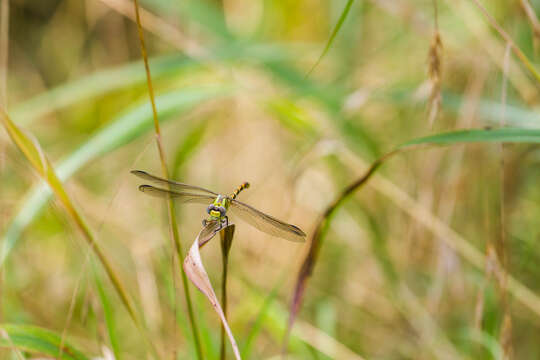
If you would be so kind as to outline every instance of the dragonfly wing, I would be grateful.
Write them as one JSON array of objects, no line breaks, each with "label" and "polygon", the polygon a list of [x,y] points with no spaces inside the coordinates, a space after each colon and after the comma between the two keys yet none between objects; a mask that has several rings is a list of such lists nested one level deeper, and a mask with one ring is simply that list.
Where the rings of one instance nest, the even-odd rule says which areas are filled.
[{"label": "dragonfly wing", "polygon": [[213,220],[212,221],[208,221],[204,227],[201,231],[198,237],[199,239],[199,246],[203,245],[210,240],[214,236],[217,231],[221,230],[222,226],[222,225],[219,221]]},{"label": "dragonfly wing", "polygon": [[209,204],[214,201],[215,197],[211,195],[206,195],[198,194],[183,192],[178,192],[159,188],[149,185],[139,185],[139,190],[152,196],[163,198],[172,198],[179,201],[183,203],[190,203]]},{"label": "dragonfly wing", "polygon": [[296,242],[304,242],[306,235],[301,229],[294,225],[288,224],[281,221],[254,208],[249,205],[233,199],[230,199],[231,203],[230,211],[245,221],[259,230],[268,234]]},{"label": "dragonfly wing", "polygon": [[151,181],[155,183],[169,187],[172,190],[185,191],[189,191],[198,193],[200,192],[213,195],[218,197],[218,194],[209,190],[205,189],[201,187],[190,185],[174,181],[164,179],[150,174],[144,171],[138,170],[132,170],[131,173],[145,180]]}]

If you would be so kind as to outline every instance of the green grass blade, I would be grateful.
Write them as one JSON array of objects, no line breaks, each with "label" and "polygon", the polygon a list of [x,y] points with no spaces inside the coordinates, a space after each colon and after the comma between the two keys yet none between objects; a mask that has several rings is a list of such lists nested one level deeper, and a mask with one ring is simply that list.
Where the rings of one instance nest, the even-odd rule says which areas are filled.
[{"label": "green grass blade", "polygon": [[30,325],[2,324],[0,327],[6,333],[8,337],[0,337],[0,347],[9,348],[14,346],[20,350],[53,357],[58,359],[67,360],[90,360],[87,356],[64,340],[62,351],[59,350],[62,343],[61,336],[56,333],[46,329]]},{"label": "green grass blade", "polygon": [[348,0],[346,4],[344,9],[341,14],[324,49],[319,57],[313,66],[310,70],[307,75],[309,76],[314,70],[322,60],[329,50],[344,22],[348,15],[353,4],[354,0]]},{"label": "green grass blade", "polygon": [[503,128],[496,129],[480,129],[455,131],[428,136],[414,139],[403,144],[398,148],[405,148],[410,146],[427,144],[434,145],[449,145],[461,143],[478,143],[493,142],[516,143],[540,143],[540,129]]},{"label": "green grass blade", "polygon": [[[66,181],[77,171],[89,162],[118,148],[149,132],[152,128],[152,114],[149,105],[145,103],[121,115],[95,134],[91,138],[57,166],[56,170],[58,177],[61,181]],[[5,260],[15,245],[23,230],[41,211],[51,195],[50,189],[45,184],[37,184],[24,198],[20,209],[10,223],[2,239],[2,252],[0,256],[0,268]],[[207,87],[189,88],[165,94],[157,98],[161,119],[165,121],[209,99],[227,94],[227,87],[217,87]]]},{"label": "green grass blade", "polygon": [[113,285],[117,294],[120,298],[124,307],[137,327],[140,331],[154,358],[158,358],[156,349],[149,339],[135,310],[130,297],[124,287],[110,261],[97,243],[94,234],[79,211],[75,206],[65,189],[62,182],[58,177],[52,165],[43,151],[39,143],[31,134],[24,131],[17,126],[4,111],[0,109],[0,121],[2,125],[8,133],[11,139],[18,149],[22,152],[43,181],[47,183],[74,223],[80,231],[85,241],[98,259],[106,272],[109,279]]},{"label": "green grass blade", "polygon": [[120,360],[120,351],[118,341],[116,334],[116,328],[114,316],[114,310],[110,302],[108,294],[105,290],[103,282],[102,282],[97,269],[93,261],[92,262],[92,272],[94,280],[102,307],[110,343],[112,349],[116,360]]},{"label": "green grass blade", "polygon": [[253,350],[253,346],[255,342],[260,334],[263,328],[264,322],[278,294],[278,291],[281,285],[281,282],[276,285],[264,300],[263,304],[254,321],[250,331],[243,346],[241,350],[241,355],[243,359],[249,359]]},{"label": "green grass blade", "polygon": [[183,140],[176,149],[174,158],[173,163],[172,172],[175,179],[182,178],[180,176],[182,168],[191,156],[197,149],[201,144],[205,134],[208,127],[208,121],[205,120],[199,124],[197,124],[192,128],[188,131]]},{"label": "green grass blade", "polygon": [[[138,61],[130,64],[120,66],[112,69],[103,70],[48,90],[14,107],[10,113],[13,119],[20,125],[24,125],[29,123],[33,120],[52,111],[67,107],[79,101],[101,95],[111,91],[145,82],[145,73],[141,69],[142,61]],[[167,75],[181,70],[184,66],[194,64],[193,60],[178,55],[155,58],[151,62],[152,70],[156,77]]]}]

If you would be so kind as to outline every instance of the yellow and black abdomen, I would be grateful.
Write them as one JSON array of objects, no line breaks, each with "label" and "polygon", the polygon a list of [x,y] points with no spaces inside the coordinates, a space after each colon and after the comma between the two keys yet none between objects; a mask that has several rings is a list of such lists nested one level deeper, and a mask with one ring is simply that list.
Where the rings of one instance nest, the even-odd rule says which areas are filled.
[{"label": "yellow and black abdomen", "polygon": [[249,188],[250,184],[248,182],[244,182],[235,190],[231,196],[232,199],[235,199],[242,190]]}]

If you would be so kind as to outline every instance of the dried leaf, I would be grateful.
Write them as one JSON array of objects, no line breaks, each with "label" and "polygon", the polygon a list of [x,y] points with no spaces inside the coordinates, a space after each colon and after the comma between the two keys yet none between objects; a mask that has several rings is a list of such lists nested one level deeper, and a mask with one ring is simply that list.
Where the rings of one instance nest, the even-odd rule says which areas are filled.
[{"label": "dried leaf", "polygon": [[215,310],[218,314],[220,318],[231,343],[236,359],[241,360],[239,349],[226,319],[223,311],[209,279],[206,271],[203,265],[199,249],[214,237],[217,232],[221,230],[221,225],[216,221],[210,221],[200,232],[190,249],[188,254],[184,261],[184,271],[188,277],[193,283],[210,301]]}]

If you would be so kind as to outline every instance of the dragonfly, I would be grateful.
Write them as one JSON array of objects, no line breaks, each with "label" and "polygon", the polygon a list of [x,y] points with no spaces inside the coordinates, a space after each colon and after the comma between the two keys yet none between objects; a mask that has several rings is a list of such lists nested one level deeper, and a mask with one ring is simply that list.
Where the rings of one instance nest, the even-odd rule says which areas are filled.
[{"label": "dragonfly", "polygon": [[242,183],[231,195],[222,195],[204,188],[161,178],[141,170],[132,170],[131,173],[143,179],[164,187],[159,187],[151,185],[145,184],[139,186],[139,190],[149,195],[162,198],[171,198],[182,203],[188,203],[209,204],[206,210],[208,214],[208,218],[203,220],[203,227],[212,222],[219,224],[220,228],[228,225],[228,213],[235,215],[260,231],[281,238],[295,242],[304,242],[306,235],[300,228],[294,225],[286,223],[262,212],[247,204],[236,199],[241,192],[251,185],[247,182]]}]

